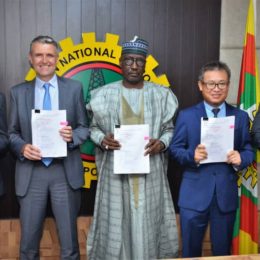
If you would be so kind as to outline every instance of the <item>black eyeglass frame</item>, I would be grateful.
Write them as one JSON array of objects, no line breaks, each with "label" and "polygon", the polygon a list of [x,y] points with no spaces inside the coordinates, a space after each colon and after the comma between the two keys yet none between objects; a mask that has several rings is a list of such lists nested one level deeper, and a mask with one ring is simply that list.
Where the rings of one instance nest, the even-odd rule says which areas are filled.
[{"label": "black eyeglass frame", "polygon": [[145,65],[146,61],[145,59],[141,58],[125,57],[127,58],[124,58],[122,62],[123,62],[123,64],[127,66],[132,66],[135,62],[138,67],[143,67]]},{"label": "black eyeglass frame", "polygon": [[217,87],[219,88],[217,89],[223,90],[227,88],[229,84],[229,82],[227,81],[222,81],[218,82],[208,81],[210,82],[201,81],[202,84],[205,85],[208,90],[212,90],[216,88]]}]

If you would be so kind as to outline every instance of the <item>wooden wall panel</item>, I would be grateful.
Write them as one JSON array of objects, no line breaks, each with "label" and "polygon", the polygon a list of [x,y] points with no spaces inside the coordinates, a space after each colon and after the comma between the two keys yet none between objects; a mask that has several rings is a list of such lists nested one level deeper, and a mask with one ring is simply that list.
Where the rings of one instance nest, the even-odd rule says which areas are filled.
[{"label": "wooden wall panel", "polygon": [[61,40],[67,37],[67,18],[65,14],[67,13],[67,5],[66,1],[62,0],[54,0],[56,1],[52,1],[51,10],[52,14],[51,25],[51,32],[50,34],[55,37],[57,41]]},{"label": "wooden wall panel", "polygon": [[[182,29],[180,37],[182,37],[182,41],[181,50],[182,54],[181,67],[182,68],[181,75],[182,80],[181,81],[182,86],[189,86],[189,94],[188,96],[185,88],[181,87],[180,100],[180,105],[185,106],[192,101],[187,99],[192,97],[195,89],[195,95],[197,95],[197,88],[193,79],[194,54],[197,50],[194,48],[195,26],[196,19],[195,15],[196,9],[196,5],[195,1],[184,0],[182,10]],[[185,19],[185,17],[189,17],[189,19]]]},{"label": "wooden wall panel", "polygon": [[[47,35],[51,33],[51,25],[52,15],[56,15],[52,13],[51,4],[52,0],[43,0],[45,1],[39,0],[35,0],[36,5],[35,6],[35,10],[31,9],[28,10],[28,14],[26,15],[30,15],[32,13],[31,12],[35,11],[36,15],[35,24],[36,22],[36,35]],[[21,0],[19,1],[22,2]]]},{"label": "wooden wall panel", "polygon": [[111,1],[109,0],[96,0],[96,8],[97,6],[96,13],[97,17],[96,18],[96,32],[97,40],[103,40],[104,38],[105,33],[111,31]]},{"label": "wooden wall panel", "polygon": [[139,36],[145,39],[149,42],[149,51],[150,53],[154,53],[154,45],[153,43],[154,37],[157,33],[154,29],[154,16],[156,11],[158,11],[155,8],[155,1],[153,0],[142,0],[144,1],[140,1],[140,23],[139,28],[140,26],[140,31]]},{"label": "wooden wall panel", "polygon": [[[207,24],[208,24],[207,32],[208,34],[207,57],[204,58],[208,60],[213,60],[219,57],[220,47],[220,34],[221,14],[220,16],[221,10],[221,0],[216,0],[218,1],[211,0],[211,4],[208,8],[208,12],[209,12]],[[207,3],[207,0],[205,0],[203,4]],[[216,36],[219,36],[218,39],[216,39]],[[220,26],[216,26],[217,23]],[[217,44],[215,41],[217,40]]]},{"label": "wooden wall panel", "polygon": [[181,90],[182,86],[181,81],[182,70],[181,66],[183,61],[182,56],[183,58],[182,52],[183,52],[182,48],[182,44],[183,38],[182,39],[181,34],[183,27],[182,20],[183,10],[183,6],[182,1],[175,1],[167,0],[167,9],[166,13],[167,19],[166,30],[167,28],[166,37],[166,45],[167,53],[165,61],[166,66],[168,74],[167,75],[170,80],[171,85],[174,92],[179,97]]},{"label": "wooden wall panel", "polygon": [[125,29],[126,25],[125,21],[126,9],[126,4],[125,0],[111,0],[111,8],[110,6],[111,14],[111,33],[112,33],[120,35],[120,39],[121,43],[125,40]]},{"label": "wooden wall panel", "polygon": [[95,32],[96,30],[96,20],[98,17],[96,14],[96,9],[97,11],[96,4],[96,0],[82,0],[82,10],[81,14],[82,26],[82,32]]},{"label": "wooden wall panel", "polygon": [[[166,14],[167,18],[167,22],[166,29],[167,27],[166,45],[167,53],[165,62],[166,66],[167,76],[170,82],[173,91],[178,98],[180,106],[183,105],[183,101],[180,98],[182,91],[184,91],[182,82],[183,76],[182,77],[183,69],[182,70],[183,62],[183,39],[182,35],[183,27],[183,21],[182,19],[184,11],[183,8],[183,1],[175,1],[167,0],[167,10]],[[178,192],[181,180],[181,167],[174,161],[169,158],[169,165],[168,178],[171,190],[172,196],[174,200],[176,205],[176,201],[178,200]],[[178,211],[178,207],[175,205],[175,210]]]},{"label": "wooden wall panel", "polygon": [[[196,103],[201,99],[200,94],[197,89],[197,76],[199,68],[208,60],[218,59],[219,55],[220,21],[221,0],[113,0],[0,0],[0,90],[6,94],[9,106],[9,91],[12,86],[24,80],[25,75],[29,68],[27,57],[30,41],[36,36],[46,34],[53,36],[58,41],[70,36],[75,44],[82,42],[81,33],[86,32],[96,32],[96,41],[103,41],[107,32],[118,34],[121,42],[132,39],[136,34],[149,41],[150,52],[160,64],[154,71],[158,74],[165,73],[169,79],[172,89],[177,96],[180,104],[180,109]],[[0,217],[17,217],[18,207],[14,193],[14,159],[10,156],[4,161],[7,194],[0,198],[0,209],[4,208],[6,212],[0,212]],[[82,212],[90,213],[93,207],[93,201],[86,202],[87,196],[83,195],[83,201]],[[170,164],[170,175],[173,175],[171,170],[174,169],[175,176],[177,166]],[[176,193],[173,197],[177,196],[178,187],[173,189]],[[177,182],[170,179],[171,185]]]},{"label": "wooden wall panel", "polygon": [[74,41],[75,44],[80,43],[82,39],[81,38],[81,18],[80,20],[81,14],[81,10],[82,6],[81,0],[67,0],[67,15],[65,16],[66,18],[66,28],[67,26],[66,34],[70,36]]},{"label": "wooden wall panel", "polygon": [[125,23],[125,34],[126,40],[133,39],[134,36],[136,35],[141,36],[140,33],[140,1],[142,0],[126,0],[126,4]]},{"label": "wooden wall panel", "polygon": [[[5,49],[3,50],[6,54],[6,61],[5,65],[6,67],[5,71],[6,83],[13,85],[20,81],[22,77],[21,66],[21,61],[22,59],[20,53],[21,44],[20,37],[20,5],[19,1],[11,0],[9,1],[5,1],[5,5],[4,9],[5,13],[5,21],[3,21],[5,25]],[[5,88],[3,92],[7,93],[8,91],[6,88],[9,86],[0,86]]]},{"label": "wooden wall panel", "polygon": [[1,34],[0,41],[0,79],[1,91],[4,92],[5,92],[5,87],[2,86],[6,86],[5,82],[6,76],[5,78],[6,66],[6,54],[5,56],[6,42],[5,29],[6,27],[4,22],[5,20],[5,3],[4,1],[0,1],[0,15],[1,19],[0,26],[0,36]]},{"label": "wooden wall panel", "polygon": [[[179,99],[180,107],[183,108],[189,106],[198,102],[201,98],[197,88],[197,79],[199,68],[206,62],[214,59],[218,59],[219,55],[220,16],[221,0],[203,0],[191,1],[187,0],[179,1],[174,1],[168,0],[167,17],[167,28],[166,47],[167,53],[165,61],[167,74],[174,91]],[[187,91],[191,94],[187,98]]]},{"label": "wooden wall panel", "polygon": [[[21,21],[20,30],[20,50],[21,64],[22,66],[18,68],[21,70],[21,77],[26,74],[29,68],[29,66],[28,59],[24,58],[28,55],[29,51],[29,47],[32,35],[36,35],[36,22],[35,24],[36,18],[36,12],[31,11],[30,15],[28,15],[28,10],[35,10],[36,6],[35,4],[35,0],[25,0],[20,2],[20,23]],[[27,29],[30,28],[30,30]]]},{"label": "wooden wall panel", "polygon": [[155,20],[154,25],[153,46],[153,52],[152,52],[155,57],[159,57],[158,61],[160,65],[159,72],[161,73],[165,71],[166,67],[164,62],[168,51],[166,48],[167,32],[167,26],[166,28],[167,22],[167,16],[165,15],[167,12],[167,6],[166,4],[162,5],[160,0],[155,0],[154,3],[154,22]]}]

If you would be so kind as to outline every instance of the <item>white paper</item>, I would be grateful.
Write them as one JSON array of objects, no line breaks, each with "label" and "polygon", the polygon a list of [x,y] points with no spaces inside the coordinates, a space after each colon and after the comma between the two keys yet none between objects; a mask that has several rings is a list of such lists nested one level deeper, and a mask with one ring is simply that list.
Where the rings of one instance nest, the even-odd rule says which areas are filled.
[{"label": "white paper", "polygon": [[59,134],[59,130],[65,126],[66,122],[66,110],[32,110],[32,117],[31,121],[32,129],[32,142],[34,146],[38,147],[41,151],[42,157],[67,157],[67,144]]},{"label": "white paper", "polygon": [[234,149],[234,138],[235,116],[227,116],[229,117],[215,118],[208,118],[207,120],[201,119],[201,144],[205,145],[208,156],[208,158],[200,162],[201,164],[205,163],[222,162],[227,162],[227,154]]},{"label": "white paper", "polygon": [[145,151],[145,147],[149,141],[149,125],[145,124],[146,125],[122,125],[119,127],[115,127],[114,132],[114,139],[118,141],[121,145],[120,150],[114,150],[114,174],[139,174],[150,173],[150,168],[149,155],[144,156]]}]

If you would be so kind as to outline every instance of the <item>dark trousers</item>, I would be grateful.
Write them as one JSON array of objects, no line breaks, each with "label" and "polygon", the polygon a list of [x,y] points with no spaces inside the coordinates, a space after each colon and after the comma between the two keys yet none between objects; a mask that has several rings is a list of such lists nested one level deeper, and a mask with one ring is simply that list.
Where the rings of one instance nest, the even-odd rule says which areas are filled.
[{"label": "dark trousers", "polygon": [[221,212],[219,208],[215,194],[209,207],[206,211],[201,212],[183,208],[180,208],[180,216],[182,239],[182,257],[198,257],[202,255],[202,245],[204,237],[208,223],[210,223],[210,236],[212,247],[212,252],[214,256],[225,255],[230,255],[232,240],[233,230],[236,213],[236,211],[225,213]]}]

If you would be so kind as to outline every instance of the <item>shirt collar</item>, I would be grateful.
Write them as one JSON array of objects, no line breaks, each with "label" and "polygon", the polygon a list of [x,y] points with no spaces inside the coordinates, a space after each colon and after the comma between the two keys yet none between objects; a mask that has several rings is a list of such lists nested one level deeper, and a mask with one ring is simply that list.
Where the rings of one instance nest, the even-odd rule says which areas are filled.
[{"label": "shirt collar", "polygon": [[206,110],[212,111],[213,108],[219,108],[220,110],[224,110],[223,109],[225,106],[225,102],[224,102],[220,105],[216,107],[214,107],[210,105],[205,101],[204,100],[204,105]]},{"label": "shirt collar", "polygon": [[36,87],[41,88],[42,88],[45,83],[50,83],[50,87],[51,86],[55,88],[57,85],[57,76],[55,73],[54,76],[47,82],[41,80],[40,78],[36,77],[36,81],[35,83]]},{"label": "shirt collar", "polygon": [[218,114],[218,117],[225,117],[226,115],[226,103],[224,102],[220,105],[216,107],[214,107],[210,105],[206,102],[204,100],[204,106],[206,111],[207,117],[214,117],[214,115],[212,111],[213,108],[219,108],[220,110]]}]

